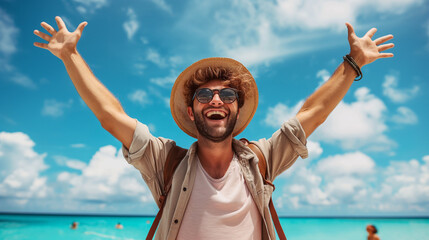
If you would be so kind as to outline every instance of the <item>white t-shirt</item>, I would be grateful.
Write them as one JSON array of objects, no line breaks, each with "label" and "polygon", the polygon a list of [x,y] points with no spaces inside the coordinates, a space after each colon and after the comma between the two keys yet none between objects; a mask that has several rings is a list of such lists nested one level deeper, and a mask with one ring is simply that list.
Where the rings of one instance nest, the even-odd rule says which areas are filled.
[{"label": "white t-shirt", "polygon": [[177,239],[181,240],[204,239],[261,239],[261,217],[244,180],[237,158],[234,153],[234,156],[227,171],[223,177],[219,179],[212,178],[204,169],[198,158],[198,164],[194,186],[181,224]]}]

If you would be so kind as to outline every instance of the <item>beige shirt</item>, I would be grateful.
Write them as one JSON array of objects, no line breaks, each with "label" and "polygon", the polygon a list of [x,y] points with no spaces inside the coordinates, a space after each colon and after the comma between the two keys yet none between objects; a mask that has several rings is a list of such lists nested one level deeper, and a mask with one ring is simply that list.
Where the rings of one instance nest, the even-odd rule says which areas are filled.
[{"label": "beige shirt", "polygon": [[257,240],[261,240],[261,216],[255,203],[247,187],[236,156],[234,155],[228,169],[223,177],[218,179],[212,178],[203,168],[198,158],[197,163],[197,169],[195,181],[188,205],[189,206],[186,210],[178,233],[177,240],[209,240],[230,239]]},{"label": "beige shirt", "polygon": [[[139,170],[150,190],[157,204],[163,188],[163,168],[168,152],[176,143],[172,140],[166,139],[161,137],[157,138],[151,135],[146,125],[138,122],[129,151],[123,146],[123,153],[126,160]],[[196,141],[190,148],[182,161],[178,166],[173,177],[171,189],[166,200],[166,204],[155,238],[160,239],[176,239],[185,212],[188,205],[190,194],[194,186],[197,167]],[[306,136],[297,118],[292,118],[281,126],[269,139],[261,139],[255,142],[265,156],[267,163],[267,180],[272,181],[280,174],[291,166],[300,155],[304,159],[309,155],[306,146]],[[248,147],[238,140],[233,139],[233,147],[247,186],[262,218],[262,239],[275,239],[275,232],[268,206],[273,190],[272,186],[264,185],[258,167],[258,158]]]}]

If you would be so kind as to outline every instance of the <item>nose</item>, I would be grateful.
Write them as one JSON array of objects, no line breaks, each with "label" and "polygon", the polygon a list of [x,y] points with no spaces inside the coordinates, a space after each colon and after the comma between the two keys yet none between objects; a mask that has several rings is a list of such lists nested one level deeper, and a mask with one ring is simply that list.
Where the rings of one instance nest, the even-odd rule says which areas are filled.
[{"label": "nose", "polygon": [[214,93],[213,97],[210,103],[211,106],[221,106],[223,105],[223,101],[221,100],[218,92]]}]

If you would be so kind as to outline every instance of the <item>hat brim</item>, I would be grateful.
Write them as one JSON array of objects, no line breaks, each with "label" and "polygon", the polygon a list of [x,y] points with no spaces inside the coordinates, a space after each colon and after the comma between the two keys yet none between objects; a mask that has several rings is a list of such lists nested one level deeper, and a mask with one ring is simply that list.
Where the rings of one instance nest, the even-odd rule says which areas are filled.
[{"label": "hat brim", "polygon": [[249,92],[246,92],[244,104],[240,109],[238,118],[232,135],[235,136],[242,132],[247,126],[249,124],[255,113],[258,105],[258,91],[255,80],[248,70],[239,62],[233,59],[227,58],[213,57],[215,58],[208,58],[197,61],[183,71],[177,78],[173,86],[170,99],[170,107],[172,115],[176,123],[184,132],[192,137],[197,138],[197,129],[193,121],[189,117],[187,113],[187,106],[184,92],[185,84],[190,77],[199,69],[210,67],[222,67],[234,71],[238,71],[246,73],[252,76],[251,81],[251,86]]}]

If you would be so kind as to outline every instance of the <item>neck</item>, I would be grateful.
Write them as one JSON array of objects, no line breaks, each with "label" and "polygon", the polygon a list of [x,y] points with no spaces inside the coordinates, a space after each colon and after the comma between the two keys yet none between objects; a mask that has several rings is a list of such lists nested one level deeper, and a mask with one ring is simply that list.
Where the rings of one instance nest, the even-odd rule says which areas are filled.
[{"label": "neck", "polygon": [[230,137],[221,142],[213,142],[209,140],[202,138],[198,138],[198,149],[197,154],[203,167],[208,174],[212,177],[216,179],[223,177],[228,169],[231,161],[233,157],[232,140],[232,135]]}]

